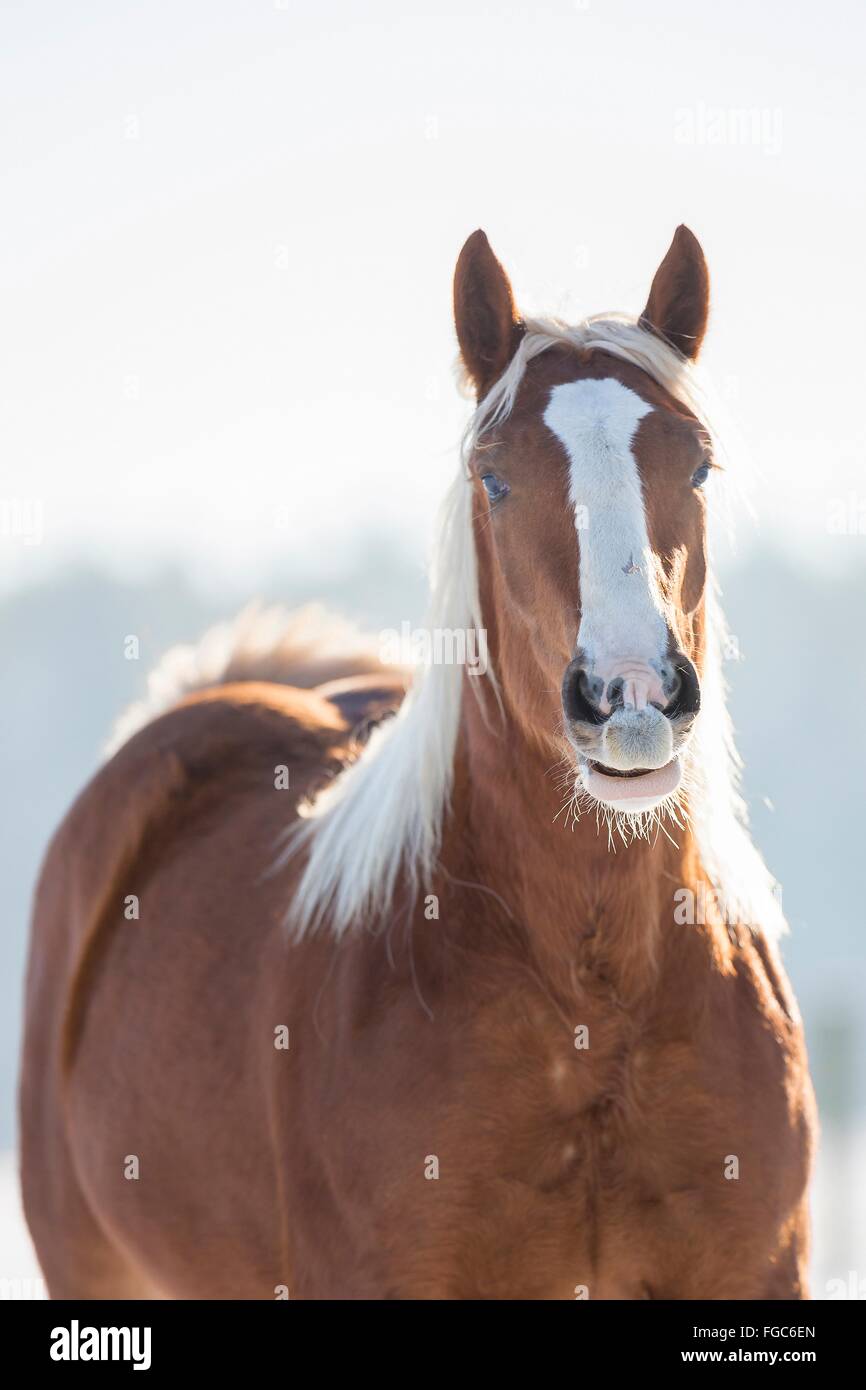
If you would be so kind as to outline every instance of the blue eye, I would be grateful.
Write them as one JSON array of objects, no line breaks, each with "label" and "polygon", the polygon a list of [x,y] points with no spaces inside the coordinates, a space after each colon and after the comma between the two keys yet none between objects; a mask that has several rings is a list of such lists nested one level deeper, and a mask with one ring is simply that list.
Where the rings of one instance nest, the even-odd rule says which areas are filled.
[{"label": "blue eye", "polygon": [[709,475],[712,465],[709,461],[703,461],[692,475],[691,482],[694,488],[700,488],[706,480]]},{"label": "blue eye", "polygon": [[485,473],[481,478],[489,499],[493,503],[498,502],[508,494],[509,488],[507,484],[492,473]]}]

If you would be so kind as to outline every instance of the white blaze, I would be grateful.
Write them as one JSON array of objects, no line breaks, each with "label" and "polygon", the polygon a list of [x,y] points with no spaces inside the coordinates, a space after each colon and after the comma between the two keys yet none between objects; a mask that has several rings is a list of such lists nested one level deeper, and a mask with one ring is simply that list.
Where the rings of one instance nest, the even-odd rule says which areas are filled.
[{"label": "white blaze", "polygon": [[627,677],[639,662],[658,670],[667,648],[667,632],[653,564],[640,479],[632,447],[637,426],[653,407],[615,378],[581,380],[554,386],[543,419],[563,445],[570,462],[570,494],[578,525],[581,616],[577,645],[585,651],[590,669],[607,682],[619,673]]}]

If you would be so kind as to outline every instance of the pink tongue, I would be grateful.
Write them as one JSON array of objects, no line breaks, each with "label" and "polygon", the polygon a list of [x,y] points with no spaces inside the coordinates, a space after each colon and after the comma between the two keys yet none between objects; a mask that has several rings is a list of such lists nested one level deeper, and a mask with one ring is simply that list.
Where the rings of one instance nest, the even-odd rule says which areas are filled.
[{"label": "pink tongue", "polygon": [[623,802],[630,800],[656,799],[670,795],[679,785],[681,770],[678,757],[666,764],[639,776],[625,778],[609,776],[594,768],[587,769],[585,775],[585,785],[591,793],[607,801]]}]

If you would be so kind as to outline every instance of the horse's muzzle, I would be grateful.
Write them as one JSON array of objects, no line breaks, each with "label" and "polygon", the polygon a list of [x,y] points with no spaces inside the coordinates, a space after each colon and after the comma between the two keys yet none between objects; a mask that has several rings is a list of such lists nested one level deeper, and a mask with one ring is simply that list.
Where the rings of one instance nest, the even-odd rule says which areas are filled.
[{"label": "horse's muzzle", "polygon": [[621,810],[638,811],[649,809],[677,792],[682,775],[681,754],[700,707],[700,681],[690,658],[678,651],[657,664],[634,660],[616,661],[601,669],[592,667],[579,651],[566,670],[562,685],[562,704],[567,738],[579,756],[581,780],[586,791],[605,804]]}]

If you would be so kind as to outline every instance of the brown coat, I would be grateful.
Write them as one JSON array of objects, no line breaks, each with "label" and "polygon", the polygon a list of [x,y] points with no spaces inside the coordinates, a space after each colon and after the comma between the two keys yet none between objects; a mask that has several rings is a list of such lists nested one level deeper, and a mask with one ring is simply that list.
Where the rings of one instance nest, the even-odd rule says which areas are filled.
[{"label": "brown coat", "polygon": [[[814,1138],[813,1103],[801,1027],[782,967],[760,924],[678,918],[675,895],[707,885],[696,842],[688,828],[613,848],[591,814],[568,824],[552,769],[576,775],[559,695],[581,613],[578,555],[561,450],[540,415],[556,383],[611,375],[651,407],[636,443],[648,533],[674,661],[693,676],[689,710],[676,697],[665,716],[685,742],[697,713],[697,683],[705,665],[705,505],[690,483],[704,451],[697,418],[639,367],[604,352],[558,347],[531,361],[509,417],[470,462],[480,599],[502,699],[501,718],[464,695],[454,759],[454,783],[436,869],[414,897],[404,875],[394,903],[357,924],[338,942],[327,927],[297,942],[284,926],[303,864],[298,858],[274,872],[279,840],[301,801],[357,755],[354,727],[400,702],[401,685],[383,669],[337,691],[249,681],[198,692],[135,735],[86,787],[50,846],[35,903],[22,1074],[22,1178],[27,1219],[53,1296],[377,1298],[797,1298],[806,1296],[807,1189]],[[456,278],[457,336],[480,395],[507,367],[522,339],[509,285],[480,232],[465,247]],[[708,280],[698,242],[681,228],[655,280],[642,323],[691,356],[706,326]],[[492,458],[511,490],[507,510],[488,505],[482,477]],[[308,672],[267,672],[271,678],[312,685]],[[289,767],[291,791],[275,786],[275,768]]]},{"label": "brown coat", "polygon": [[[461,763],[435,921],[418,904],[409,928],[397,909],[388,930],[291,945],[281,924],[292,887],[288,873],[267,876],[286,802],[346,746],[341,717],[314,693],[246,685],[199,697],[141,731],[87,787],[51,846],[36,903],[23,1080],[23,1182],[28,1219],[54,1296],[270,1297],[284,1284],[292,1297],[573,1298],[584,1285],[592,1298],[800,1297],[805,1289],[807,1183],[812,1107],[802,1035],[781,966],[760,934],[673,924],[672,885],[689,880],[684,856],[663,837],[613,857],[590,824],[549,826],[550,785],[527,760],[486,789],[479,756]],[[507,854],[506,791],[522,795],[522,852]],[[273,789],[273,767],[289,763],[295,793]],[[140,920],[124,918],[127,895],[139,896]],[[123,1176],[128,1155],[140,1159],[138,1180]],[[274,1047],[279,1026],[289,1028],[288,1050]],[[459,885],[494,881],[498,895]],[[739,1178],[724,1176],[736,1156]]]}]

